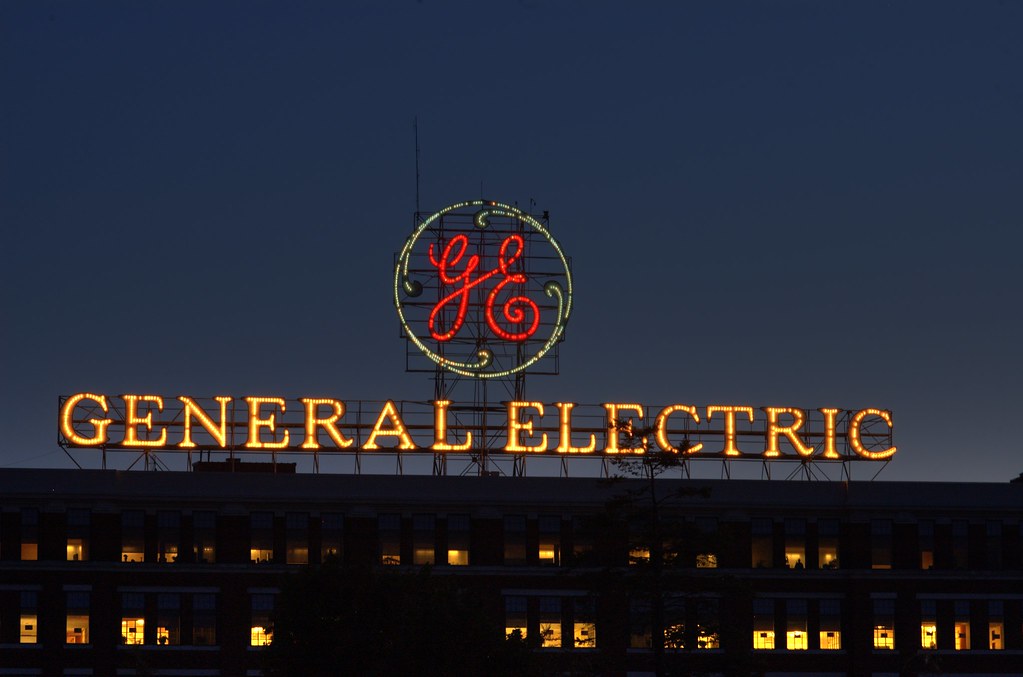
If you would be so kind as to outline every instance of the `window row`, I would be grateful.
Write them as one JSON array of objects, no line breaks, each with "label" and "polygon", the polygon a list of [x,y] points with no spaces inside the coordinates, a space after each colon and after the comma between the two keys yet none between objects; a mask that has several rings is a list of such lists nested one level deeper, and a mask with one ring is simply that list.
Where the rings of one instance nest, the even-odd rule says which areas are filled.
[{"label": "window row", "polygon": [[45,559],[120,561],[126,563],[155,562],[304,564],[346,555],[345,541],[355,545],[359,559],[368,556],[383,564],[446,565],[644,565],[656,558],[675,566],[703,568],[872,569],[996,569],[1021,567],[1021,526],[996,520],[979,523],[957,520],[899,523],[886,519],[852,523],[833,518],[755,518],[747,522],[720,523],[714,517],[661,517],[656,524],[638,517],[610,518],[604,514],[574,516],[510,514],[498,519],[471,519],[468,514],[390,514],[355,519],[347,526],[341,513],[288,512],[281,517],[269,511],[256,511],[245,517],[223,516],[213,511],[158,511],[126,510],[116,514],[93,514],[83,509],[68,510],[57,526],[44,530],[38,510],[25,508],[15,526],[6,514],[0,547],[4,559],[39,560],[41,538],[45,538]]},{"label": "window row", "polygon": [[[952,601],[928,599],[920,599],[918,603],[918,612],[915,621],[919,626],[919,637],[909,637],[899,641],[918,642],[921,649],[966,651],[974,649],[997,651],[1005,649],[1005,632],[1004,603],[999,600],[982,601],[960,600]],[[894,600],[879,599],[873,601],[873,648],[877,650],[894,650],[896,646],[896,618]]]},{"label": "window row", "polygon": [[[174,646],[178,645],[217,646],[218,604],[217,594],[211,593],[148,593],[124,592],[119,595],[118,616],[120,643],[126,645],[143,645]],[[40,623],[41,615],[37,591],[21,591],[18,609],[6,609],[0,617],[0,643],[35,644],[41,642]],[[91,593],[86,591],[70,591],[66,594],[64,620],[66,644],[92,644],[92,606]],[[272,640],[271,615],[273,611],[275,596],[271,593],[254,593],[250,595],[250,635],[246,639],[251,646],[268,645]],[[7,627],[12,621],[18,623],[16,637]],[[60,622],[57,616],[52,622]]]}]

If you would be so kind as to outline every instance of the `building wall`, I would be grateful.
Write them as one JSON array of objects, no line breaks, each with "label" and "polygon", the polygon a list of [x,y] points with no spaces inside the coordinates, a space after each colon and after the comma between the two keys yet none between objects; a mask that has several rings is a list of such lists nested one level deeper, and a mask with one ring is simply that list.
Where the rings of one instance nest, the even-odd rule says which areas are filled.
[{"label": "building wall", "polygon": [[[337,543],[343,561],[413,569],[432,559],[436,575],[463,577],[495,610],[493,622],[553,641],[559,629],[563,645],[538,650],[555,666],[570,666],[575,658],[605,674],[642,673],[681,664],[713,672],[912,673],[934,668],[953,673],[1017,674],[1023,661],[1023,555],[1021,548],[1023,484],[962,485],[659,480],[662,536],[673,541],[663,566],[651,563],[645,482],[557,478],[335,476],[30,470],[2,470],[0,485],[0,674],[202,674],[243,675],[259,669],[259,643],[270,636],[269,616],[283,577],[319,560]],[[652,600],[638,592],[653,576],[663,591],[666,637],[648,630]],[[216,642],[202,646],[206,625],[212,617]],[[839,649],[823,648],[827,631],[837,633]],[[935,649],[922,648],[924,634],[932,624]],[[87,633],[76,634],[74,622],[87,617]]]}]

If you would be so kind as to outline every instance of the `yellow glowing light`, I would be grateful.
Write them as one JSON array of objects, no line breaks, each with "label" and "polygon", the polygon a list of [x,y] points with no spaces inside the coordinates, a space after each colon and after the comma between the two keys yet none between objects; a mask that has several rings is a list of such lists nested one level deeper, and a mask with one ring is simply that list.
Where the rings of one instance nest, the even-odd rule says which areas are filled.
[{"label": "yellow glowing light", "polygon": [[70,443],[82,446],[98,446],[108,443],[107,428],[112,422],[110,418],[99,419],[93,418],[87,421],[94,427],[96,434],[92,437],[84,437],[76,433],[73,428],[73,412],[77,405],[84,400],[90,400],[99,404],[104,413],[108,412],[108,407],[105,396],[88,393],[79,393],[67,398],[60,412],[60,426],[61,432]]},{"label": "yellow glowing light", "polygon": [[544,405],[540,402],[508,401],[507,406],[507,440],[504,451],[513,453],[520,452],[537,452],[541,453],[547,451],[548,438],[546,433],[542,433],[540,444],[535,446],[522,445],[519,438],[522,433],[532,437],[534,423],[532,417],[528,416],[526,421],[520,422],[520,410],[528,408],[536,409],[540,418],[544,413]]},{"label": "yellow glowing light", "polygon": [[590,442],[584,447],[576,447],[572,445],[571,432],[571,411],[576,403],[560,402],[556,402],[555,405],[559,411],[559,444],[556,450],[559,453],[592,453],[596,447],[596,437],[592,432],[590,435]]},{"label": "yellow glowing light", "polygon": [[828,631],[822,630],[819,632],[820,640],[820,648],[823,650],[841,650],[841,635],[840,631]]},{"label": "yellow glowing light", "polygon": [[262,626],[251,626],[250,637],[250,646],[267,646],[271,644],[273,640],[273,629],[268,629]]},{"label": "yellow glowing light", "polygon": [[861,440],[861,426],[864,419],[869,416],[877,416],[886,422],[889,428],[893,427],[892,417],[890,412],[873,408],[868,408],[858,411],[853,417],[848,426],[848,439],[850,447],[857,455],[870,460],[881,460],[889,458],[896,453],[896,447],[892,446],[884,450],[878,451],[871,451],[865,448]]},{"label": "yellow glowing light", "polygon": [[468,550],[460,549],[448,549],[448,564],[452,566],[467,566],[469,562],[469,555]]},{"label": "yellow glowing light", "polygon": [[253,449],[279,449],[287,447],[290,437],[289,431],[284,429],[281,442],[260,442],[260,428],[267,428],[271,433],[275,432],[276,424],[276,414],[272,413],[265,419],[260,417],[262,405],[269,404],[280,408],[281,415],[286,412],[286,406],[284,398],[270,397],[244,397],[249,406],[249,435],[245,447]]},{"label": "yellow glowing light", "polygon": [[775,635],[774,631],[768,630],[755,630],[753,634],[753,648],[763,650],[773,650],[775,647]]},{"label": "yellow glowing light", "polygon": [[877,649],[894,650],[894,638],[893,627],[886,625],[875,625],[873,631],[873,648]]},{"label": "yellow glowing light", "polygon": [[[368,439],[363,448],[369,450],[376,450],[380,448],[375,439],[380,436],[393,436],[399,438],[398,449],[405,450],[415,449],[415,445],[400,416],[393,400],[387,400],[374,426]],[[385,420],[389,421],[392,427],[388,430],[383,427]]]},{"label": "yellow glowing light", "polygon": [[622,411],[630,411],[636,414],[641,422],[644,418],[644,409],[642,405],[634,403],[604,403],[607,414],[607,425],[608,431],[604,453],[613,454],[644,454],[647,441],[647,437],[642,437],[640,441],[640,448],[620,449],[619,444],[619,433],[623,432],[628,436],[632,435],[633,426],[631,417],[622,421],[620,417]]},{"label": "yellow glowing light", "polygon": [[138,617],[124,617],[121,622],[121,630],[122,640],[124,644],[133,645],[140,645],[144,643],[144,627],[145,623],[144,618]]},{"label": "yellow glowing light", "polygon": [[177,397],[184,405],[182,416],[184,430],[182,442],[178,446],[182,448],[194,448],[198,446],[193,442],[191,434],[192,426],[191,420],[193,416],[200,424],[217,442],[222,449],[227,447],[227,404],[232,401],[232,397],[220,396],[214,398],[220,405],[220,421],[218,425],[192,398],[185,396]]},{"label": "yellow glowing light", "polygon": [[[698,425],[700,421],[695,405],[674,404],[666,407],[658,414],[655,423],[655,438],[658,445],[662,450],[668,452],[679,453],[679,448],[672,446],[667,438],[667,421],[670,415],[679,411],[687,413]],[[684,453],[689,454],[694,454],[699,452],[704,446],[702,441],[688,448]]]},{"label": "yellow glowing light", "polygon": [[470,449],[472,444],[472,435],[471,431],[466,430],[466,440],[462,443],[451,444],[447,442],[447,408],[452,403],[448,400],[434,400],[435,424],[435,438],[434,443],[431,448],[435,451],[462,451]]},{"label": "yellow glowing light", "polygon": [[807,650],[807,632],[800,630],[791,630],[786,632],[786,650]]},{"label": "yellow glowing light", "polygon": [[824,417],[824,422],[825,432],[823,458],[834,459],[840,458],[836,448],[836,417],[840,410],[836,408],[820,408],[819,410]]},{"label": "yellow glowing light", "polygon": [[[776,457],[780,455],[779,446],[779,435],[784,436],[792,445],[798,454],[805,457],[811,456],[813,452],[813,446],[804,444],[797,434],[805,421],[805,414],[801,409],[789,407],[763,407],[768,419],[767,432],[767,447],[764,452],[764,457]],[[787,426],[778,425],[779,414],[785,414],[793,417],[793,422]]]},{"label": "yellow glowing light", "polygon": [[[310,398],[301,398],[300,401],[304,404],[306,412],[305,425],[305,439],[302,445],[303,449],[320,449],[316,427],[322,427],[338,448],[349,448],[355,440],[345,438],[335,423],[346,413],[344,403],[335,399],[323,398],[318,399]],[[317,417],[319,406],[329,406],[334,410],[332,414],[326,417]]]},{"label": "yellow glowing light", "polygon": [[925,649],[937,649],[937,629],[936,624],[932,621],[921,623],[921,647]]},{"label": "yellow glowing light", "polygon": [[164,404],[163,397],[156,395],[126,395],[121,396],[125,403],[124,437],[122,445],[132,447],[159,447],[165,445],[167,438],[167,428],[161,428],[159,437],[154,440],[142,440],[138,438],[138,425],[144,425],[148,431],[153,429],[152,410],[148,410],[145,416],[139,417],[137,412],[139,403],[150,403],[155,404],[157,411],[162,411]]},{"label": "yellow glowing light", "polygon": [[723,453],[729,456],[738,456],[742,454],[737,447],[736,442],[736,414],[741,413],[746,414],[751,423],[754,419],[754,412],[752,406],[736,406],[714,405],[707,407],[707,418],[709,422],[714,413],[723,413],[725,416],[725,445]]}]

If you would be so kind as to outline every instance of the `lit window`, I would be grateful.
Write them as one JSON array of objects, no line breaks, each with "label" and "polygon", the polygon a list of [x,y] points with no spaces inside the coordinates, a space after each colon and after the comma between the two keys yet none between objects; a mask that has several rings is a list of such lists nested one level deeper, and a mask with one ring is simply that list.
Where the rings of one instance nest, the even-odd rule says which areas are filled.
[{"label": "lit window", "polygon": [[270,630],[263,626],[252,626],[250,636],[250,646],[266,646],[272,643],[273,637],[272,629]]},{"label": "lit window", "polygon": [[754,518],[751,525],[752,535],[752,566],[759,568],[769,568],[774,566],[773,547],[773,523],[770,519],[762,518]]},{"label": "lit window", "polygon": [[894,649],[894,638],[893,627],[886,625],[875,625],[873,629],[873,648],[880,649],[890,650]]},{"label": "lit window", "polygon": [[838,548],[839,522],[835,519],[822,519],[818,521],[818,566],[823,569],[838,569]]},{"label": "lit window", "polygon": [[788,630],[786,633],[786,648],[789,650],[803,650],[807,649],[807,636],[805,631],[801,630]]},{"label": "lit window", "polygon": [[578,648],[596,648],[596,627],[594,623],[590,622],[575,622],[574,627],[575,646]]},{"label": "lit window", "polygon": [[196,511],[193,515],[193,553],[194,561],[198,563],[214,563],[216,559],[216,513],[209,511]]},{"label": "lit window", "polygon": [[925,649],[937,649],[937,627],[934,621],[921,621],[921,647]]},{"label": "lit window", "polygon": [[89,644],[89,617],[90,593],[86,591],[72,591],[67,593],[66,598],[67,613],[66,618],[66,644]]},{"label": "lit window", "polygon": [[560,515],[540,515],[538,519],[539,545],[538,550],[538,560],[541,565],[560,565],[561,519]]},{"label": "lit window", "polygon": [[308,564],[308,546],[305,544],[297,544],[289,541],[286,551],[286,562],[291,565]]},{"label": "lit window", "polygon": [[664,647],[671,649],[681,649],[685,648],[685,624],[680,622],[678,623],[666,623],[664,629]]},{"label": "lit window", "polygon": [[378,532],[380,547],[380,562],[385,565],[401,565],[401,519],[399,514],[383,514],[378,516]]},{"label": "lit window", "polygon": [[840,631],[834,630],[820,630],[820,648],[823,650],[841,650],[841,635]]},{"label": "lit window", "polygon": [[272,548],[250,548],[250,560],[254,563],[270,563],[273,559],[273,552]]},{"label": "lit window", "polygon": [[20,643],[25,644],[36,644],[38,640],[37,614],[21,614],[20,619]]},{"label": "lit window", "polygon": [[562,647],[562,632],[561,599],[553,597],[541,597],[539,602],[540,606],[540,628],[541,646],[545,648]]},{"label": "lit window", "polygon": [[84,539],[80,538],[68,538],[66,547],[67,561],[81,561],[85,560],[84,547]]},{"label": "lit window", "polygon": [[251,605],[250,646],[256,647],[270,645],[273,640],[273,629],[270,622],[270,618],[274,608],[274,594],[259,593],[251,595]]},{"label": "lit window", "polygon": [[794,569],[805,569],[805,542],[806,524],[805,520],[799,519],[789,519],[785,521],[785,557],[786,567]]},{"label": "lit window", "polygon": [[447,530],[448,564],[455,566],[467,566],[469,562],[470,528],[470,520],[468,515],[447,515]]},{"label": "lit window", "polygon": [[38,531],[39,513],[37,509],[33,508],[26,508],[21,510],[21,536],[20,557],[22,561],[34,561],[38,560]]},{"label": "lit window", "polygon": [[156,640],[158,645],[180,645],[180,598],[178,594],[170,593],[158,594],[157,601],[158,614],[157,619],[157,636]]},{"label": "lit window", "polygon": [[927,520],[919,521],[918,528],[918,534],[920,553],[920,563],[921,569],[928,570],[934,568],[934,525],[933,521]]},{"label": "lit window", "polygon": [[786,647],[787,650],[806,650],[808,647],[807,632],[807,603],[803,600],[789,600],[786,605],[787,612]]},{"label": "lit window", "polygon": [[1004,645],[1003,639],[1004,631],[1004,624],[1000,621],[993,621],[988,623],[989,633],[989,649],[994,650],[1004,650]]},{"label": "lit window", "polygon": [[145,511],[138,510],[127,510],[121,513],[122,531],[121,535],[122,545],[121,562],[144,562],[145,540],[144,534],[145,518]]},{"label": "lit window", "polygon": [[719,641],[719,635],[715,632],[711,632],[707,633],[701,632],[697,634],[697,649],[716,649],[720,648]]},{"label": "lit window", "polygon": [[955,637],[955,650],[960,651],[970,650],[971,646],[970,629],[970,601],[956,601],[954,608],[955,619],[954,623]]},{"label": "lit window", "polygon": [[527,637],[527,606],[525,597],[512,596],[504,597],[505,607],[505,632],[506,636],[511,636],[517,632],[522,640]]},{"label": "lit window", "polygon": [[753,603],[754,622],[753,641],[753,648],[760,650],[773,650],[775,646],[774,613],[774,600],[768,599],[756,599]]},{"label": "lit window", "polygon": [[969,622],[957,621],[955,623],[955,651],[970,650],[970,626]]},{"label": "lit window", "polygon": [[936,604],[935,600],[930,600],[926,599],[920,601],[920,618],[921,648],[926,649],[937,649],[937,644]]},{"label": "lit window", "polygon": [[418,514],[413,516],[413,563],[417,565],[433,565],[435,560],[436,519],[434,514]]},{"label": "lit window", "polygon": [[718,599],[705,599],[700,599],[696,607],[697,637],[696,649],[700,650],[705,649],[717,649],[719,645],[718,630],[720,626],[720,605]]},{"label": "lit window", "polygon": [[89,615],[68,614],[66,618],[66,644],[89,644]]},{"label": "lit window", "polygon": [[122,617],[121,624],[121,629],[122,643],[130,645],[140,645],[144,643],[144,628],[145,622],[143,617],[139,616],[132,616],[128,617]]},{"label": "lit window", "polygon": [[574,647],[579,648],[597,648],[597,638],[595,620],[595,606],[593,598],[585,597],[574,599],[574,623],[573,627]]},{"label": "lit window", "polygon": [[753,649],[772,650],[775,648],[775,634],[773,630],[754,630]]},{"label": "lit window", "polygon": [[717,568],[718,564],[716,554],[712,553],[703,553],[696,556],[696,564],[697,568]]},{"label": "lit window", "polygon": [[837,599],[823,599],[818,602],[819,616],[819,642],[821,650],[841,650],[841,601]]},{"label": "lit window", "polygon": [[873,631],[873,645],[874,649],[889,650],[894,650],[894,618],[895,608],[894,599],[875,599],[873,603],[874,610]]},{"label": "lit window", "polygon": [[631,547],[629,554],[629,564],[646,563],[650,562],[650,549],[646,547]]}]

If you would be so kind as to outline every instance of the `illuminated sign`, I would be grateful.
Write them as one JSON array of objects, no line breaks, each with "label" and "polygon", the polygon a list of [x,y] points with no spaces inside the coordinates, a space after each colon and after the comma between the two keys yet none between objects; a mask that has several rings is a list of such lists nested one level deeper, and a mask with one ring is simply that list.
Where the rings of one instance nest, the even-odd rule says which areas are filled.
[{"label": "illuminated sign", "polygon": [[405,337],[433,364],[459,375],[480,378],[502,378],[524,371],[539,362],[562,339],[572,308],[572,281],[569,263],[561,248],[544,224],[518,208],[491,201],[477,200],[454,204],[436,212],[415,228],[398,255],[394,275],[393,299]]},{"label": "illuminated sign", "polygon": [[654,407],[637,403],[613,402],[591,405],[564,402],[506,401],[498,420],[480,419],[487,412],[479,407],[447,401],[344,401],[332,398],[230,397],[199,398],[136,394],[109,396],[89,392],[61,398],[58,423],[60,443],[66,447],[115,449],[214,450],[265,452],[416,452],[463,452],[475,450],[497,430],[504,431],[503,445],[490,443],[489,450],[510,454],[595,455],[618,456],[658,451],[691,457],[823,460],[887,460],[897,452],[892,442],[893,422],[891,411],[874,408],[846,410],[836,408],[754,407],[746,405],[695,406],[684,402]]}]

